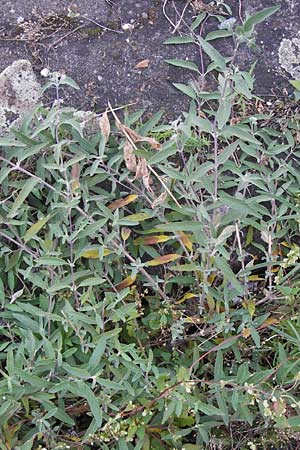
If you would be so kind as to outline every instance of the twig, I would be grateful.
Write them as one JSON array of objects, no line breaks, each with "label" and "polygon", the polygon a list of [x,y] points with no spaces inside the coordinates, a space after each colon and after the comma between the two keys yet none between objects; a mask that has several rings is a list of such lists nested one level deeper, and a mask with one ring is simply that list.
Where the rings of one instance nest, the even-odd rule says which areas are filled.
[{"label": "twig", "polygon": [[240,23],[243,23],[242,10],[242,0],[239,0],[239,13],[238,11],[240,21],[242,22]]},{"label": "twig", "polygon": [[174,0],[173,0],[172,4],[176,12],[179,16],[179,20],[176,25],[172,32],[173,35],[176,31],[177,31],[183,20],[184,15],[186,10],[190,3],[191,2],[187,2],[183,9],[182,13],[180,14],[175,5]]},{"label": "twig", "polygon": [[21,242],[12,238],[4,232],[0,231],[0,236],[1,236],[5,239],[13,243],[20,248],[35,258],[38,258],[39,256],[39,255],[31,250],[31,249]]},{"label": "twig", "polygon": [[172,25],[173,29],[177,28],[176,27],[176,24],[174,24],[166,12],[166,7],[168,0],[164,0],[163,6],[162,11],[163,9],[163,13],[168,22]]},{"label": "twig", "polygon": [[73,29],[67,33],[63,36],[59,38],[55,41],[49,45],[48,49],[49,51],[52,47],[53,48],[66,38],[72,34],[83,28],[84,28],[85,25],[81,25]]},{"label": "twig", "polygon": [[105,26],[99,23],[93,19],[91,19],[83,15],[80,16],[80,17],[94,24],[100,28],[101,28],[106,31],[110,31],[119,34],[123,34],[123,31],[119,30],[115,30],[111,28]]}]

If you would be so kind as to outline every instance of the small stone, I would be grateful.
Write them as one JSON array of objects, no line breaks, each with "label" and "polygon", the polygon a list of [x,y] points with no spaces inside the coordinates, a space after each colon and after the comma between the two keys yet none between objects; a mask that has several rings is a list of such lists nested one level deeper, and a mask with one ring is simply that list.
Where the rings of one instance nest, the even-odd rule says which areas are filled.
[{"label": "small stone", "polygon": [[145,12],[144,11],[141,15],[142,19],[147,20],[148,18],[148,14]]},{"label": "small stone", "polygon": [[[3,71],[0,75],[0,135],[6,134],[12,124],[17,124],[19,120],[37,104],[42,94],[40,82],[38,82],[31,65],[29,61],[25,60],[17,60]],[[8,118],[13,117],[13,122]]]}]

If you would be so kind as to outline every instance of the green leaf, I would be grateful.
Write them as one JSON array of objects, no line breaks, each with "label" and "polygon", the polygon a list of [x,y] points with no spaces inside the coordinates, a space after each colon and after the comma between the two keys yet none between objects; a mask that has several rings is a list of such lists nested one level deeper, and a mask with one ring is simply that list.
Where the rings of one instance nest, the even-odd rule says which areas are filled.
[{"label": "green leaf", "polygon": [[289,418],[288,419],[288,425],[293,428],[299,428],[300,426],[300,416],[293,416]]},{"label": "green leaf", "polygon": [[4,303],[5,297],[4,285],[2,280],[0,277],[0,304],[1,302],[3,306]]},{"label": "green leaf", "polygon": [[75,423],[71,416],[69,416],[62,408],[58,408],[58,407],[54,409],[53,414],[54,417],[70,426],[74,426],[75,424]]},{"label": "green leaf", "polygon": [[163,44],[171,45],[169,44],[184,44],[195,43],[195,39],[190,36],[178,36],[169,38],[165,41],[164,40]]},{"label": "green leaf", "polygon": [[31,178],[27,179],[22,188],[19,194],[10,210],[9,215],[8,213],[8,218],[11,218],[15,216],[19,209],[23,204],[26,199],[38,182],[39,181],[34,178]]},{"label": "green leaf", "polygon": [[106,346],[107,341],[106,336],[101,336],[96,346],[93,351],[88,363],[88,369],[91,370],[97,370],[99,364],[104,353]]},{"label": "green leaf", "polygon": [[300,91],[300,80],[291,80],[289,81],[295,89]]},{"label": "green leaf", "polygon": [[199,14],[196,18],[191,25],[191,30],[193,31],[202,23],[206,16],[207,16],[205,12],[203,12]]},{"label": "green leaf", "polygon": [[162,150],[158,150],[154,155],[150,157],[148,161],[147,161],[149,165],[157,164],[162,161],[167,161],[168,157],[172,156],[177,153],[177,147],[175,142],[169,141],[163,148]]},{"label": "green leaf", "polygon": [[201,402],[197,402],[197,405],[198,409],[206,415],[210,416],[215,415],[224,415],[224,413],[219,409],[211,405],[206,404]]},{"label": "green leaf", "polygon": [[49,220],[51,217],[51,215],[48,215],[44,217],[39,219],[38,222],[37,222],[30,226],[30,227],[26,232],[24,236],[24,242],[26,243],[32,239],[45,225]]},{"label": "green leaf", "polygon": [[174,59],[173,59],[166,60],[167,63],[175,66],[191,70],[196,72],[199,73],[199,70],[197,66],[194,62],[185,60]]},{"label": "green leaf", "polygon": [[42,265],[49,266],[53,266],[57,267],[58,266],[67,265],[68,263],[62,259],[58,257],[50,256],[43,256],[45,257],[41,257],[36,260],[36,266],[40,266]]},{"label": "green leaf", "polygon": [[237,141],[232,144],[230,144],[224,148],[218,157],[218,164],[221,165],[226,163],[227,161],[233,154],[237,148],[238,144],[238,142]]},{"label": "green leaf", "polygon": [[197,99],[197,97],[196,93],[192,87],[191,86],[180,83],[173,83],[174,87],[186,95],[190,97],[195,100]]},{"label": "green leaf", "polygon": [[97,379],[101,386],[105,387],[105,388],[119,391],[120,390],[124,390],[126,389],[124,385],[120,383],[117,383],[113,381],[108,379],[98,378]]},{"label": "green leaf", "polygon": [[247,33],[252,31],[255,25],[256,25],[262,22],[275,13],[279,10],[281,6],[279,5],[277,6],[273,6],[260,11],[254,14],[248,18],[247,19],[244,23],[242,29]]},{"label": "green leaf", "polygon": [[231,283],[234,288],[240,293],[243,293],[243,288],[236,278],[236,276],[225,259],[219,256],[215,256],[215,263],[216,267],[220,270],[224,278],[227,282]]},{"label": "green leaf", "polygon": [[202,47],[205,52],[211,59],[221,71],[225,71],[226,67],[226,61],[225,59],[214,47],[199,36],[198,39]]},{"label": "green leaf", "polygon": [[214,380],[218,381],[224,379],[223,360],[223,355],[221,350],[218,350],[215,362],[214,371]]},{"label": "green leaf", "polygon": [[230,98],[226,97],[228,98],[220,99],[220,100],[218,109],[216,114],[216,118],[218,125],[219,130],[221,130],[226,124],[229,121],[231,114],[232,103]]},{"label": "green leaf", "polygon": [[245,127],[236,125],[232,125],[234,126],[228,126],[223,129],[220,133],[223,137],[231,138],[233,136],[237,137],[246,142],[250,142],[259,145],[261,145],[260,141],[259,141],[252,135],[250,133]]},{"label": "green leaf", "polygon": [[209,171],[213,169],[214,165],[212,162],[205,162],[201,164],[200,164],[198,168],[193,172],[189,178],[189,182],[201,182],[201,180],[207,173]]},{"label": "green leaf", "polygon": [[231,30],[221,29],[219,30],[213,31],[209,33],[205,36],[205,40],[208,41],[221,38],[231,37],[233,34]]},{"label": "green leaf", "polygon": [[97,398],[93,392],[90,388],[86,383],[80,383],[80,390],[82,394],[86,399],[88,403],[94,419],[96,423],[97,427],[101,427],[102,421],[102,412],[100,409],[99,402]]},{"label": "green leaf", "polygon": [[90,374],[89,371],[83,368],[72,366],[66,363],[63,363],[62,366],[63,369],[72,377],[76,379],[79,378],[86,379],[90,378]]}]

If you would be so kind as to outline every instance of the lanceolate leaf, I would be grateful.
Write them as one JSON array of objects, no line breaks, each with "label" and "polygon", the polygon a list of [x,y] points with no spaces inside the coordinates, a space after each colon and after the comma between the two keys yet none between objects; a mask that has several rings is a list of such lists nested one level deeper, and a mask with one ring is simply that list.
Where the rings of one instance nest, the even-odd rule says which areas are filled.
[{"label": "lanceolate leaf", "polygon": [[13,205],[9,212],[8,217],[10,218],[15,216],[19,209],[23,204],[26,199],[38,182],[39,181],[34,178],[30,178],[24,183],[23,187],[20,192]]},{"label": "lanceolate leaf", "polygon": [[225,70],[226,66],[226,62],[224,57],[210,44],[202,38],[198,36],[198,39],[202,47],[205,52],[211,59],[216,65],[217,67],[223,71]]},{"label": "lanceolate leaf", "polygon": [[136,277],[137,276],[129,276],[126,278],[121,282],[114,286],[117,291],[120,291],[125,288],[130,286],[135,283]]},{"label": "lanceolate leaf", "polygon": [[166,254],[168,255],[164,255],[151,260],[146,263],[147,266],[156,266],[168,263],[178,259],[179,258],[181,258],[181,255],[177,254]]},{"label": "lanceolate leaf", "polygon": [[[102,249],[99,247],[95,247],[97,248],[92,248],[84,250],[80,255],[80,256],[84,258],[97,259],[99,258],[100,250]],[[111,251],[105,247],[103,255],[106,256],[112,253],[111,252]]]},{"label": "lanceolate leaf", "polygon": [[137,195],[133,194],[132,194],[128,196],[127,197],[116,200],[109,204],[108,207],[111,211],[113,211],[117,209],[125,206],[131,203],[137,199],[138,197]]},{"label": "lanceolate leaf", "polygon": [[156,235],[154,236],[140,237],[134,240],[134,244],[139,245],[139,244],[146,245],[154,245],[160,243],[165,242],[173,238],[171,236],[161,235]]},{"label": "lanceolate leaf", "polygon": [[278,6],[273,6],[265,9],[254,14],[248,18],[247,19],[244,23],[243,28],[244,31],[247,32],[251,31],[255,25],[260,23],[275,13],[279,10],[281,6],[277,5]]},{"label": "lanceolate leaf", "polygon": [[187,36],[178,36],[169,38],[165,41],[164,40],[164,44],[185,44],[194,43],[195,41],[193,37]]},{"label": "lanceolate leaf", "polygon": [[35,224],[31,225],[29,229],[26,232],[24,236],[24,241],[25,243],[31,240],[34,236],[38,234],[38,233],[45,225],[49,220],[51,216],[52,215],[48,215],[43,218],[40,218]]},{"label": "lanceolate leaf", "polygon": [[167,63],[175,66],[187,69],[198,72],[199,74],[199,70],[196,64],[193,62],[185,60],[181,60],[174,59],[170,60],[166,60]]}]

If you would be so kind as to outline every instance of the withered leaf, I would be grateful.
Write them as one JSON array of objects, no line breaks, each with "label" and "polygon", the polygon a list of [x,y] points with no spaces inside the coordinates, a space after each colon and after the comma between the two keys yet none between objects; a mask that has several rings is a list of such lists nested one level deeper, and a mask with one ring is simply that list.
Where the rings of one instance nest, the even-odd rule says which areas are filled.
[{"label": "withered leaf", "polygon": [[101,132],[105,140],[105,142],[107,142],[109,138],[111,129],[107,111],[105,111],[101,116],[99,120],[99,124]]},{"label": "withered leaf", "polygon": [[150,63],[150,60],[149,59],[146,59],[139,61],[135,66],[134,68],[137,69],[141,69],[148,68]]},{"label": "withered leaf", "polygon": [[152,188],[151,187],[152,181],[147,165],[146,159],[144,158],[140,158],[139,160],[138,158],[138,163],[136,169],[135,179],[142,179],[144,185],[146,189],[150,192],[152,192]]},{"label": "withered leaf", "polygon": [[156,266],[168,263],[173,261],[181,257],[181,255],[177,254],[168,254],[166,255],[160,256],[151,260],[146,263],[147,266]]},{"label": "withered leaf", "polygon": [[190,239],[183,231],[179,231],[178,234],[180,240],[185,247],[190,251],[194,250],[193,249],[193,245]]},{"label": "withered leaf", "polygon": [[117,128],[124,134],[127,140],[131,140],[133,143],[138,142],[147,142],[153,149],[158,150],[162,148],[162,145],[153,138],[139,135],[139,134],[130,128],[123,124],[118,120],[116,123]]},{"label": "withered leaf", "polygon": [[160,205],[165,201],[167,197],[167,193],[165,192],[162,193],[158,196],[160,197],[158,197],[152,202],[151,207],[153,209],[154,209],[159,205]]},{"label": "withered leaf", "polygon": [[127,169],[133,172],[136,170],[137,166],[137,161],[136,157],[134,153],[134,149],[130,142],[127,140],[126,140],[123,151],[124,151],[124,158]]},{"label": "withered leaf", "polygon": [[129,238],[129,237],[131,233],[131,230],[127,227],[122,227],[121,232],[121,236],[124,242],[125,241]]},{"label": "withered leaf", "polygon": [[144,245],[152,245],[168,241],[168,240],[172,239],[172,237],[164,235],[157,235],[153,236],[149,236],[143,237],[145,236],[139,237],[137,238],[133,241],[135,245],[143,244]]},{"label": "withered leaf", "polygon": [[129,276],[123,280],[115,286],[115,288],[118,292],[119,291],[125,288],[130,286],[135,282],[136,278],[136,276]]},{"label": "withered leaf", "polygon": [[72,167],[71,172],[71,176],[72,180],[74,180],[79,181],[80,171],[80,167],[79,163],[75,163]]},{"label": "withered leaf", "polygon": [[134,201],[139,196],[135,194],[131,194],[124,198],[118,199],[112,202],[108,207],[111,211],[113,211],[117,209],[127,205]]},{"label": "withered leaf", "polygon": [[80,187],[79,176],[80,178],[80,167],[79,163],[75,163],[72,167],[71,172],[71,189],[72,193],[76,194],[78,191]]}]

